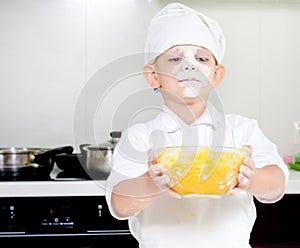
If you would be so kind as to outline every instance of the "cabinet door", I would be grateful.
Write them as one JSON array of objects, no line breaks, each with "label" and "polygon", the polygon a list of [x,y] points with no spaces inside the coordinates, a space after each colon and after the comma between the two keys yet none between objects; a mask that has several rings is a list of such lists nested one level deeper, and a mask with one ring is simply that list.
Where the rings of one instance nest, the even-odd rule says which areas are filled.
[{"label": "cabinet door", "polygon": [[267,204],[259,203],[256,199],[255,202],[257,209],[257,218],[255,223],[251,234],[250,243],[253,247],[257,248],[270,247],[283,248],[291,247],[296,248],[300,248],[300,227],[300,194],[285,194],[281,200],[275,203]]}]

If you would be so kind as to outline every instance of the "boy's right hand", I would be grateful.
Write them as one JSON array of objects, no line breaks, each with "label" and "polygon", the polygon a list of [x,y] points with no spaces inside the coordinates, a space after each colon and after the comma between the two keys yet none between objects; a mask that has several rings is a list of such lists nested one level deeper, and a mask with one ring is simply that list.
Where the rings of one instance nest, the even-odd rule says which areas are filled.
[{"label": "boy's right hand", "polygon": [[163,168],[163,164],[156,164],[153,160],[150,164],[149,162],[149,173],[153,180],[156,184],[158,186],[163,189],[165,189],[169,188],[168,182],[169,184],[170,180],[170,179],[168,175],[162,173]]},{"label": "boy's right hand", "polygon": [[148,163],[149,173],[152,179],[157,186],[162,189],[162,193],[163,192],[167,190],[169,195],[176,198],[180,198],[181,196],[170,188],[169,183],[170,183],[170,179],[168,175],[163,173],[164,167],[163,169],[163,164],[159,163],[156,163],[156,160],[151,158],[155,158],[155,151],[151,150],[148,153],[150,159]]}]

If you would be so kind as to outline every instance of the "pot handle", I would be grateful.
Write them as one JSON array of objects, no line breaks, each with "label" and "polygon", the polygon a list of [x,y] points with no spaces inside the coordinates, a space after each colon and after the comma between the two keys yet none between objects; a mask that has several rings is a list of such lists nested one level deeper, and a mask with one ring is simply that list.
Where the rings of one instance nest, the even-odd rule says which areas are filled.
[{"label": "pot handle", "polygon": [[110,135],[112,139],[111,138],[111,142],[115,144],[118,143],[119,139],[121,138],[122,132],[120,131],[114,131],[110,132]]},{"label": "pot handle", "polygon": [[120,138],[122,133],[121,131],[114,131],[110,132],[111,139],[112,138]]},{"label": "pot handle", "polygon": [[80,144],[79,146],[81,154],[85,156],[86,156],[87,152],[84,148],[85,147],[90,145],[92,144]]},{"label": "pot handle", "polygon": [[34,155],[34,157],[33,162],[35,163],[42,164],[46,161],[53,157],[57,154],[72,154],[72,153],[74,149],[72,146],[64,146],[60,147],[54,148],[39,154]]}]

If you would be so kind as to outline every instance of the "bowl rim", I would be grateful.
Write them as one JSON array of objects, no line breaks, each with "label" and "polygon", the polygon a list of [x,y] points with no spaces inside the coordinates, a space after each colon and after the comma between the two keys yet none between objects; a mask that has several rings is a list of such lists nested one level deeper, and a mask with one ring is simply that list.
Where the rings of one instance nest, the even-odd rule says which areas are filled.
[{"label": "bowl rim", "polygon": [[247,150],[245,148],[241,147],[222,146],[207,146],[203,145],[197,146],[184,146],[176,145],[174,146],[167,146],[153,149],[154,153],[149,153],[153,155],[151,156],[157,157],[160,153],[160,152],[173,149],[177,149],[179,150],[183,149],[190,150],[195,149],[195,153],[196,152],[202,149],[208,148],[210,153],[215,151],[220,152],[220,154],[223,152],[233,152],[238,153],[245,152],[245,156],[246,158],[249,154]]},{"label": "bowl rim", "polygon": [[166,146],[158,148],[153,148],[156,149],[160,149],[177,148],[222,148],[236,150],[245,150],[245,151],[247,150],[241,147],[225,146],[217,146],[201,145],[198,146],[194,145],[183,146],[179,145],[175,145],[173,146]]}]

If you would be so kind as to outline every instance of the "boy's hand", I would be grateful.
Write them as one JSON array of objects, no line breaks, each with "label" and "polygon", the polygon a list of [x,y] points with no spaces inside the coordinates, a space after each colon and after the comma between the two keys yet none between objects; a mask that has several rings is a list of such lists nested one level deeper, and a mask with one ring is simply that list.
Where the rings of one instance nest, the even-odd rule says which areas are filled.
[{"label": "boy's hand", "polygon": [[181,196],[177,193],[171,189],[169,185],[170,179],[168,175],[163,173],[163,164],[158,163],[157,164],[155,159],[151,159],[151,158],[155,158],[155,151],[151,150],[148,153],[149,159],[150,157],[148,164],[149,169],[149,173],[152,179],[157,186],[162,189],[162,193],[163,192],[166,190],[167,190],[169,195],[176,198],[180,198]]},{"label": "boy's hand", "polygon": [[252,159],[252,148],[250,145],[246,145],[242,147],[243,149],[247,150],[248,154],[248,157],[245,158],[243,163],[240,167],[239,172],[237,177],[238,181],[238,183],[236,187],[228,191],[227,195],[235,195],[241,191],[242,190],[247,191],[250,189],[255,172],[255,165]]},{"label": "boy's hand", "polygon": [[161,164],[149,163],[149,173],[153,180],[156,184],[157,185],[161,188],[167,188],[169,187],[168,184],[170,181],[170,177],[169,179],[168,175],[162,173],[163,165]]}]

